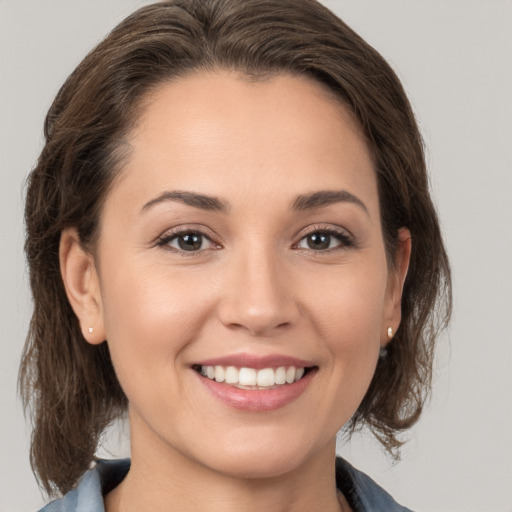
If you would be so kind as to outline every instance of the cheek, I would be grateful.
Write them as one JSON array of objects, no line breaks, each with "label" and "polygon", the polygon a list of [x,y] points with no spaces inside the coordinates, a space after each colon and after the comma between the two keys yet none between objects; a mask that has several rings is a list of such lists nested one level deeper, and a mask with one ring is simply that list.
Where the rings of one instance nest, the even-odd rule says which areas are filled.
[{"label": "cheek", "polygon": [[355,267],[340,268],[336,273],[330,272],[329,276],[318,276],[310,292],[306,309],[310,311],[314,328],[327,349],[331,363],[329,367],[333,380],[343,393],[345,400],[352,401],[354,410],[366,392],[374,373],[380,348],[381,322],[385,305],[387,270],[370,266],[364,266],[359,270]]},{"label": "cheek", "polygon": [[311,311],[318,328],[325,338],[334,343],[332,348],[341,347],[348,350],[357,350],[367,342],[379,345],[380,339],[381,321],[385,307],[386,293],[386,271],[372,266],[362,266],[358,268],[354,266],[342,268],[322,274],[318,274],[315,279],[309,279],[307,284],[310,293],[303,295],[308,302],[307,310]]},{"label": "cheek", "polygon": [[132,262],[119,262],[104,271],[104,275],[109,277],[102,284],[103,309],[106,335],[114,365],[122,382],[122,374],[130,374],[130,379],[138,373],[153,372],[159,367],[164,368],[181,364],[179,357],[182,350],[195,335],[199,325],[201,316],[207,311],[207,304],[200,301],[207,295],[204,289],[205,285],[198,287],[199,282],[156,265],[145,267]]}]

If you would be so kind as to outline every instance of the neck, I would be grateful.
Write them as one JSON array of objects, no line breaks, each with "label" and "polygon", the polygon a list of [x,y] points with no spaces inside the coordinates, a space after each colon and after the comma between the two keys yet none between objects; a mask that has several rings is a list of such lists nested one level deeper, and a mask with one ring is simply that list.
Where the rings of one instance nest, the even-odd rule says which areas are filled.
[{"label": "neck", "polygon": [[132,436],[132,463],[130,471],[121,484],[108,494],[105,499],[106,512],[130,512],[138,510],[151,510],[155,512],[178,510],[185,512],[218,512],[231,512],[243,510],[249,512],[265,510],[269,512],[301,512],[307,510],[319,510],[330,512],[349,510],[347,503],[338,496],[335,483],[335,440],[329,443],[320,451],[285,473],[268,477],[252,477],[224,474],[206,466],[167,446],[163,449],[156,442],[152,447],[146,443],[140,447]]}]

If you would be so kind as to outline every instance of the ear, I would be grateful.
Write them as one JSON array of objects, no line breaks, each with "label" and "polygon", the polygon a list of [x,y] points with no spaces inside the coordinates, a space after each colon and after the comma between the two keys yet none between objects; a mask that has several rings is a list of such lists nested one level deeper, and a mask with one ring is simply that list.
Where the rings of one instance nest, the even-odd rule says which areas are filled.
[{"label": "ear", "polygon": [[105,341],[105,336],[102,304],[99,279],[94,259],[90,253],[86,252],[82,246],[76,228],[67,228],[61,232],[59,254],[61,274],[68,299],[79,321],[84,338],[91,344],[98,344]]},{"label": "ear", "polygon": [[[394,264],[389,274],[386,295],[386,301],[381,336],[381,347],[384,347],[392,338],[399,326],[401,319],[401,305],[403,288],[409,266],[412,244],[410,231],[405,227],[398,230],[398,245],[394,257]],[[391,337],[387,330],[391,327]]]}]

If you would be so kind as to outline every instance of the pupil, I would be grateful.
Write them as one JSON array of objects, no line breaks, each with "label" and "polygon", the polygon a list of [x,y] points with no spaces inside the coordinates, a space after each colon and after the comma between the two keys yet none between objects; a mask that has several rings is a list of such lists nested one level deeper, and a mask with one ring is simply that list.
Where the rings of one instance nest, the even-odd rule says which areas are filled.
[{"label": "pupil", "polygon": [[193,251],[201,249],[202,242],[201,235],[197,234],[187,234],[179,237],[178,242],[180,249],[187,251]]},{"label": "pupil", "polygon": [[319,250],[324,249],[328,249],[330,244],[330,235],[326,234],[316,233],[308,236],[308,246],[312,249]]}]

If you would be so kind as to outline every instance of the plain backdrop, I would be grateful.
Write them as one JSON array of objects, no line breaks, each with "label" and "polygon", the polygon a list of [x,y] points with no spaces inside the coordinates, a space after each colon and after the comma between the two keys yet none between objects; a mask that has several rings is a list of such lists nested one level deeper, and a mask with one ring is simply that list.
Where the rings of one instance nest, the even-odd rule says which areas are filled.
[{"label": "plain backdrop", "polygon": [[[428,512],[512,512],[512,39],[512,0],[328,0],[324,2],[382,53],[401,77],[413,103],[428,149],[433,192],[440,214],[453,269],[455,304],[452,326],[439,343],[433,400],[416,427],[410,432],[401,463],[393,466],[369,435],[356,436],[350,444],[338,447],[341,453],[385,487],[396,499],[414,510]],[[30,314],[30,302],[23,252],[22,206],[25,180],[42,147],[43,118],[60,85],[82,58],[116,23],[144,2],[139,0],[0,0],[0,429],[0,512],[23,512],[37,509],[43,502],[28,463],[29,432],[16,392],[17,368]],[[114,430],[101,453],[126,453],[126,439]]]}]

